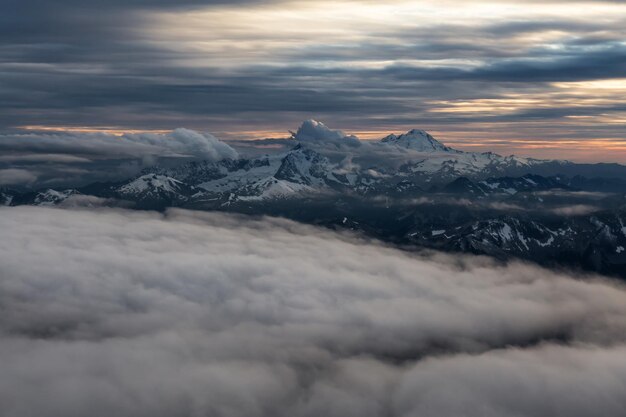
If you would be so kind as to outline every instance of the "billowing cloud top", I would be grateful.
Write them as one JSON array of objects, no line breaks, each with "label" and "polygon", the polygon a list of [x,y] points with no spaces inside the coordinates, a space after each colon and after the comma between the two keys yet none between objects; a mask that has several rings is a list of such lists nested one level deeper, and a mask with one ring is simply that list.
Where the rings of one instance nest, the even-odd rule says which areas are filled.
[{"label": "billowing cloud top", "polygon": [[302,142],[335,142],[340,143],[341,141],[350,142],[358,141],[357,137],[352,135],[348,135],[344,132],[340,130],[332,130],[323,123],[312,119],[310,119],[303,122],[298,129],[296,133],[293,134],[293,138]]},{"label": "billowing cloud top", "polygon": [[146,144],[154,147],[157,151],[166,152],[171,152],[177,155],[197,158],[212,161],[218,161],[224,159],[235,159],[238,155],[234,149],[211,134],[198,132],[183,128],[179,128],[168,134],[153,134],[149,133],[135,134],[128,134],[123,136],[123,140],[140,145]]},{"label": "billowing cloud top", "polygon": [[300,142],[323,146],[331,144],[338,145],[338,146],[345,145],[357,146],[361,144],[358,137],[351,135],[347,135],[344,131],[331,129],[323,123],[316,120],[309,119],[302,122],[297,132],[292,134],[294,139]]},{"label": "billowing cloud top", "polygon": [[210,134],[180,128],[168,133],[149,133],[127,134],[120,136],[101,133],[41,133],[0,135],[0,185],[57,184],[79,184],[83,182],[115,179],[117,174],[121,178],[134,175],[143,167],[156,163],[161,158],[183,158],[213,161],[238,158],[238,153],[233,148]]},{"label": "billowing cloud top", "polygon": [[195,213],[176,210],[164,214],[105,210],[85,211],[25,207],[0,209],[0,306],[0,402],[6,416],[63,415],[124,416],[390,416],[450,417],[455,416],[624,416],[626,381],[626,291],[619,285],[591,277],[580,279],[522,264],[498,265],[486,259],[433,254],[412,255],[376,244],[278,219],[251,220],[213,213]]}]

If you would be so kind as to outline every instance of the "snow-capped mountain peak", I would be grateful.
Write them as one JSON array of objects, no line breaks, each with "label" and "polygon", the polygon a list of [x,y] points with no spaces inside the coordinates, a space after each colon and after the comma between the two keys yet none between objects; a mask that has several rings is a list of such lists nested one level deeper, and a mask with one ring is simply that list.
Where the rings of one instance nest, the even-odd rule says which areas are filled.
[{"label": "snow-capped mountain peak", "polygon": [[391,134],[382,139],[381,142],[390,145],[396,146],[402,148],[420,152],[450,152],[452,149],[444,145],[424,130],[417,129],[413,129],[400,135]]},{"label": "snow-capped mountain peak", "polygon": [[309,185],[324,186],[331,175],[331,163],[327,158],[312,150],[299,145],[286,154],[279,168],[274,176],[275,178],[301,184]]},{"label": "snow-capped mountain peak", "polygon": [[33,204],[36,205],[45,206],[50,205],[50,206],[58,204],[73,195],[78,193],[73,189],[59,191],[52,189],[48,189],[37,194],[34,199]]},{"label": "snow-capped mountain peak", "polygon": [[140,201],[144,200],[167,199],[179,199],[190,193],[190,187],[184,183],[168,176],[151,173],[143,175],[121,186],[116,189],[117,193],[125,198],[131,197]]}]

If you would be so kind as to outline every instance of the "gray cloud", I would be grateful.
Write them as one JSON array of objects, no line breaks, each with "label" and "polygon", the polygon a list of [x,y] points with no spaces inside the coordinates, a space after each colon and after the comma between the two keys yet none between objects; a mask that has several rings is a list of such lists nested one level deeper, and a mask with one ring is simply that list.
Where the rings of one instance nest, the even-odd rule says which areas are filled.
[{"label": "gray cloud", "polygon": [[89,181],[118,179],[134,175],[142,168],[156,163],[163,158],[190,159],[198,159],[216,161],[227,158],[234,159],[238,157],[238,153],[230,146],[210,134],[180,128],[165,134],[146,133],[117,136],[106,134],[68,133],[51,133],[14,134],[0,135],[0,169],[2,183],[6,185],[32,183],[37,179],[39,183],[80,184]]},{"label": "gray cloud", "polygon": [[[11,159],[5,152],[31,152],[35,154],[39,152],[56,152],[61,155],[87,155],[94,158],[123,157],[163,156],[178,157],[192,157],[214,161],[226,158],[236,158],[237,154],[235,150],[210,134],[179,128],[170,133],[162,134],[143,133],[118,136],[107,134],[80,133],[76,134],[62,132],[51,134],[12,134],[0,136],[0,148],[5,154],[3,159]],[[18,156],[13,161],[24,160],[23,156]],[[72,158],[71,162],[80,162]],[[67,158],[60,162],[68,162]]]},{"label": "gray cloud", "polygon": [[0,162],[16,163],[23,162],[49,162],[72,163],[82,163],[91,162],[88,158],[64,154],[18,154],[7,154],[0,156]]},{"label": "gray cloud", "polygon": [[[619,15],[595,20],[569,16],[558,17],[514,16],[504,21],[453,21],[427,25],[375,26],[364,36],[320,42],[286,42],[284,47],[271,48],[276,39],[272,31],[255,31],[215,34],[215,38],[154,39],[144,30],[155,23],[149,19],[155,12],[204,11],[218,7],[230,10],[276,2],[252,1],[138,1],[124,2],[12,0],[1,5],[0,32],[4,42],[0,49],[0,129],[7,131],[26,125],[80,126],[108,126],[138,129],[168,129],[182,125],[201,130],[246,131],[257,129],[283,130],[311,116],[348,129],[416,126],[443,131],[460,126],[472,130],[486,128],[470,126],[475,123],[491,124],[509,136],[553,138],[623,138],[623,124],[591,125],[564,119],[572,115],[595,117],[625,110],[619,93],[601,105],[580,105],[575,98],[548,111],[542,105],[497,114],[469,112],[434,113],[432,101],[502,98],[539,90],[548,93],[556,91],[551,82],[621,78],[624,73],[624,22]],[[228,55],[247,42],[262,42],[259,58],[251,60],[248,49],[235,56]],[[200,39],[210,50],[199,52],[193,41]],[[288,3],[281,7],[297,13],[299,4]],[[234,46],[228,54],[216,46],[222,44]],[[364,64],[372,61],[385,64],[374,69]],[[539,133],[527,121],[532,120],[543,130]],[[557,34],[543,40],[544,33]],[[620,2],[593,2],[602,5]]]},{"label": "gray cloud", "polygon": [[7,415],[178,416],[319,416],[415,416],[533,416],[622,415],[626,405],[623,393],[626,386],[625,350],[626,294],[622,285],[591,277],[580,279],[518,263],[502,266],[483,258],[457,257],[435,253],[409,254],[371,242],[277,219],[252,220],[236,216],[175,210],[162,214],[102,209],[91,211],[23,207],[0,209],[0,277],[0,400]]},{"label": "gray cloud", "polygon": [[27,184],[33,183],[37,178],[37,174],[31,171],[22,169],[10,168],[5,169],[0,169],[0,185],[4,185]]},{"label": "gray cloud", "polygon": [[[405,375],[402,388],[396,397],[401,408],[410,410],[410,416],[451,416],[462,415],[468,410],[480,410],[480,416],[494,416],[523,415],[528,416],[565,415],[578,416],[599,414],[608,415],[621,415],[624,411],[624,403],[614,401],[611,392],[617,387],[626,388],[623,375],[626,369],[619,358],[626,353],[624,346],[614,346],[603,349],[585,346],[570,347],[550,345],[530,350],[510,349],[476,356],[462,355],[455,357],[429,360],[419,364]],[[593,394],[586,389],[589,385],[594,385]],[[524,395],[515,395],[521,391]],[[570,400],[562,401],[566,396]],[[442,385],[445,389],[437,390]]]},{"label": "gray cloud", "polygon": [[537,56],[500,60],[484,64],[476,68],[468,69],[454,67],[432,68],[413,67],[400,65],[392,66],[384,70],[385,74],[392,75],[403,79],[430,80],[479,80],[499,82],[521,82],[578,81],[584,80],[622,78],[626,64],[626,47],[620,43],[614,43],[605,44],[601,42],[598,49],[589,51],[581,50],[573,50],[566,54],[554,54],[548,57]]}]

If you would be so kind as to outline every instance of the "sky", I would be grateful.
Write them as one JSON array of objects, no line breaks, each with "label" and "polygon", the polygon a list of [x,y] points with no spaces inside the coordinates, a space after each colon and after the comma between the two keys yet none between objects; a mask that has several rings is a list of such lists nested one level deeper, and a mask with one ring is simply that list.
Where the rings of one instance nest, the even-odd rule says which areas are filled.
[{"label": "sky", "polygon": [[65,131],[146,132],[166,132],[180,127],[210,132],[221,139],[283,137],[303,120],[313,118],[368,140],[414,128],[427,129],[444,143],[462,149],[584,161],[626,162],[626,3],[618,1],[503,0],[373,1],[149,0],[4,0],[0,5],[0,133]]}]

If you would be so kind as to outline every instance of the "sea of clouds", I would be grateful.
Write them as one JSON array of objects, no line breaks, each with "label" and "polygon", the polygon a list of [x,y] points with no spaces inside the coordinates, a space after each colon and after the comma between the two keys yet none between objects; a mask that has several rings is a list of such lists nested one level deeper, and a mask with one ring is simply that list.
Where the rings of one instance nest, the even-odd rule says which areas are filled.
[{"label": "sea of clouds", "polygon": [[596,277],[573,276],[519,263],[502,265],[485,258],[429,253],[408,253],[351,235],[339,234],[279,219],[171,210],[163,214],[102,208],[89,210],[30,207],[0,208],[0,414],[8,417],[63,416],[421,416],[624,416],[626,411],[626,292],[622,284]]}]

